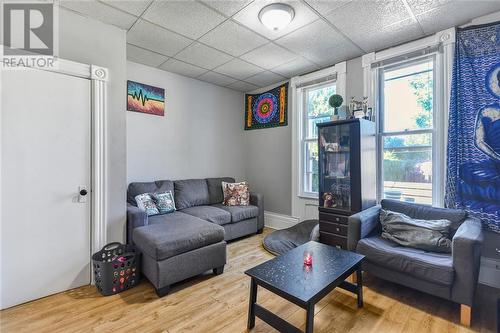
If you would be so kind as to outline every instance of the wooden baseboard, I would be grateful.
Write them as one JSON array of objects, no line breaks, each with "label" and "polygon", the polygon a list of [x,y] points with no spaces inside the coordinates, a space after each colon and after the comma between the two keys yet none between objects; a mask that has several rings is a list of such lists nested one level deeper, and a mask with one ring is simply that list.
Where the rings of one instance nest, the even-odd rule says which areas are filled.
[{"label": "wooden baseboard", "polygon": [[264,216],[265,222],[265,226],[274,229],[284,229],[292,226],[298,223],[298,219],[294,217],[286,215],[265,211]]},{"label": "wooden baseboard", "polygon": [[460,309],[460,321],[461,325],[468,327],[472,326],[471,325],[471,307],[467,305],[461,304]]}]

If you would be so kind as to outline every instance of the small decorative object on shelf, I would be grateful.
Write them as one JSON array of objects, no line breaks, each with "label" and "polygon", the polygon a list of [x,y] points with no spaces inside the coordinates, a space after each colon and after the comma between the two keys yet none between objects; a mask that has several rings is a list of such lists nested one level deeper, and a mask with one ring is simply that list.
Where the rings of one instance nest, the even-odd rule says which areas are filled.
[{"label": "small decorative object on shelf", "polygon": [[331,192],[325,192],[323,195],[323,205],[325,208],[334,207],[336,204],[334,197]]},{"label": "small decorative object on shelf", "polygon": [[[349,119],[361,119],[372,120],[371,117],[371,108],[368,107],[368,97],[364,96],[362,101],[355,100],[355,97],[351,97],[351,101],[349,104],[350,115]],[[368,116],[368,112],[370,112],[370,116]]]},{"label": "small decorative object on shelf", "polygon": [[[376,181],[374,164],[376,164],[375,147],[375,124],[365,119],[352,119],[335,121],[317,124],[318,130],[319,210],[319,221],[320,242],[346,249],[347,245],[347,221],[349,216],[374,205],[376,201]],[[362,118],[365,113],[361,110]]]},{"label": "small decorative object on shelf", "polygon": [[304,265],[308,266],[312,266],[313,262],[313,252],[311,251],[306,250],[305,252],[304,250]]},{"label": "small decorative object on shelf", "polygon": [[340,107],[342,105],[343,101],[343,99],[341,95],[335,94],[329,97],[329,104],[333,109],[334,107],[334,113],[331,119],[332,120],[339,120],[338,107]]}]

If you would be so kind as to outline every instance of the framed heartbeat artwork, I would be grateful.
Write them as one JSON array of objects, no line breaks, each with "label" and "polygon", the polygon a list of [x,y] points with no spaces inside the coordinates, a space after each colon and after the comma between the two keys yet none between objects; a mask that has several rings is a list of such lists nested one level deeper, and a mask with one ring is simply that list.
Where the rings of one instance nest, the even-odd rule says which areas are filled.
[{"label": "framed heartbeat artwork", "polygon": [[127,83],[127,110],[137,112],[161,116],[164,116],[165,102],[165,91],[164,89],[128,80]]}]

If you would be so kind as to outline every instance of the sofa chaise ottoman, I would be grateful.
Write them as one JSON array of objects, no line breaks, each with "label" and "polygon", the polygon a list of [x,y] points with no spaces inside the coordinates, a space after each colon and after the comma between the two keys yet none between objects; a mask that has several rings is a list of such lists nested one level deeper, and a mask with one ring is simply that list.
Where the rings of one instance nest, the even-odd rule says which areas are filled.
[{"label": "sofa chaise ottoman", "polygon": [[[127,243],[135,244],[143,254],[142,261],[142,272],[155,287],[157,294],[161,297],[167,294],[171,285],[175,283],[211,270],[216,274],[222,274],[226,260],[226,241],[262,231],[264,224],[264,214],[263,199],[260,194],[251,193],[250,206],[222,206],[223,197],[222,182],[234,182],[233,178],[220,178],[196,179],[174,181],[166,180],[151,182],[129,184],[127,198]],[[172,213],[150,216],[136,206],[135,196],[145,193],[154,193],[172,191],[177,211]]]}]

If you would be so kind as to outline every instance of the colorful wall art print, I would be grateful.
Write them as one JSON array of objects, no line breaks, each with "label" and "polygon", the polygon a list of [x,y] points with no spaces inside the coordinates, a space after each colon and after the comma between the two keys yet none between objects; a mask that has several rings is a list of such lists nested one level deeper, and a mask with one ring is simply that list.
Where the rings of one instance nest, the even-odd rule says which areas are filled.
[{"label": "colorful wall art print", "polygon": [[138,112],[156,115],[160,116],[164,116],[165,100],[165,90],[161,88],[156,87],[136,82],[128,80],[127,83],[127,110],[130,111]]},{"label": "colorful wall art print", "polygon": [[268,128],[288,125],[287,124],[288,90],[288,82],[268,91],[260,94],[245,94],[245,130]]}]

